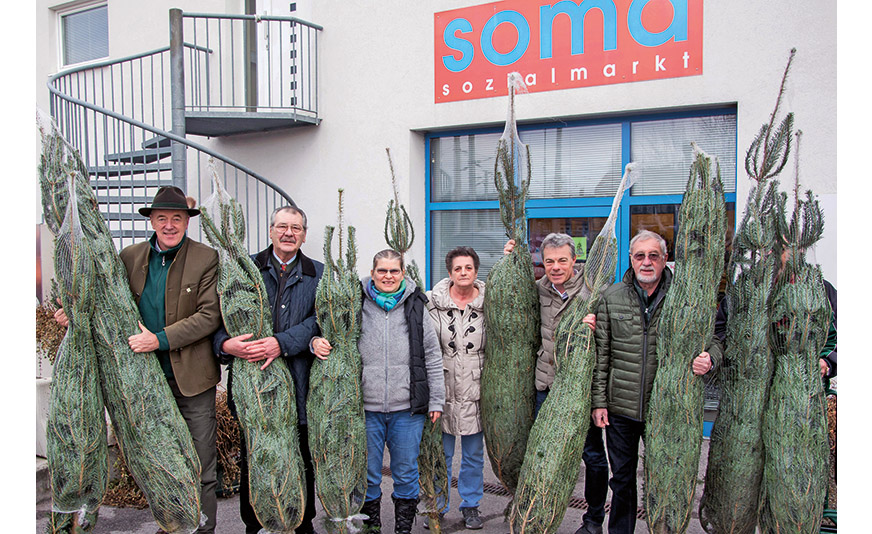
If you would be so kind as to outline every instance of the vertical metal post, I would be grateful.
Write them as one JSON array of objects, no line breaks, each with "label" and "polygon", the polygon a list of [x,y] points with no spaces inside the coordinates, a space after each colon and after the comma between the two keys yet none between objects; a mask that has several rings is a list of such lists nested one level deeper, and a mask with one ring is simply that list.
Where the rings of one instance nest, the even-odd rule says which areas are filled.
[{"label": "vertical metal post", "polygon": [[[256,20],[246,20],[243,22],[244,32],[244,49],[245,65],[244,69],[245,85],[245,111],[250,112],[257,111],[258,102],[257,57],[258,53],[257,46],[257,24]],[[256,15],[255,0],[245,0],[245,15]],[[268,21],[264,25],[268,26]]]},{"label": "vertical metal post", "polygon": [[[185,137],[186,130],[185,123],[185,96],[183,19],[181,10],[173,7],[170,11],[170,67],[171,89],[171,109],[172,133],[181,137]],[[172,180],[174,185],[186,192],[186,146],[173,141],[171,147],[172,169]]]}]

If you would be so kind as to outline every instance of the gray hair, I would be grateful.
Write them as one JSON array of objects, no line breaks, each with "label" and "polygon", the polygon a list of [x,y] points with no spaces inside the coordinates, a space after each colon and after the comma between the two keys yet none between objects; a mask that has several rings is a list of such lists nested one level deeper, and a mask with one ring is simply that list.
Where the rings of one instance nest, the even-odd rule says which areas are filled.
[{"label": "gray hair", "polygon": [[647,230],[640,230],[631,240],[629,246],[630,254],[634,245],[637,241],[655,240],[659,243],[662,254],[666,257],[667,255],[667,244],[664,238],[655,232]]},{"label": "gray hair", "polygon": [[576,256],[575,240],[569,235],[562,233],[549,233],[543,240],[541,244],[541,250],[548,248],[558,248],[569,245],[572,257]]},{"label": "gray hair", "polygon": [[305,213],[301,209],[294,206],[287,205],[276,208],[273,212],[270,217],[270,228],[274,227],[276,217],[280,212],[287,211],[291,212],[292,214],[296,214],[300,215],[303,221],[303,229],[307,230],[308,227],[307,222],[307,217]]},{"label": "gray hair", "polygon": [[375,269],[379,260],[383,259],[392,260],[400,260],[400,269],[404,271],[404,263],[403,256],[398,252],[392,249],[386,249],[377,253],[373,258],[373,269]]}]

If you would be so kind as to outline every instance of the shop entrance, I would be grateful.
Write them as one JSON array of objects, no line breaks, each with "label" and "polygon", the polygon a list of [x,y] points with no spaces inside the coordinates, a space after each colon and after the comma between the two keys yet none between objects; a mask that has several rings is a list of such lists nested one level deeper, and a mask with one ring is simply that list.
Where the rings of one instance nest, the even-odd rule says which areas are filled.
[{"label": "shop entrance", "polygon": [[580,269],[585,262],[595,239],[606,223],[610,210],[608,206],[592,207],[542,208],[531,208],[527,210],[528,218],[528,243],[533,257],[534,273],[537,280],[545,274],[542,258],[541,244],[544,238],[550,233],[566,233],[576,241],[576,270]]}]

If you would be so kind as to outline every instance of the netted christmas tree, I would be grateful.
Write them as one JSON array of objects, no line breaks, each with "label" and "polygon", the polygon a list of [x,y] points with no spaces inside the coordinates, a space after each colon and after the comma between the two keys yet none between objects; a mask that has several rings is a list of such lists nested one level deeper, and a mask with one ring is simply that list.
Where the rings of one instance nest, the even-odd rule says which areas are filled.
[{"label": "netted christmas tree", "polygon": [[767,308],[778,260],[775,250],[775,197],[779,182],[774,178],[784,169],[791,151],[793,114],[789,113],[777,124],[779,110],[795,50],[792,50],[783,75],[775,106],[768,123],[764,123],[745,155],[745,170],[754,185],[749,193],[744,214],[733,240],[726,295],[723,304],[727,311],[724,357],[717,376],[720,389],[718,412],[711,431],[705,485],[699,507],[700,524],[709,534],[753,534],[756,528],[764,457],[761,427],[773,366],[768,336],[770,324]]},{"label": "netted christmas tree", "polygon": [[656,533],[683,533],[689,524],[698,474],[698,466],[703,435],[704,386],[702,377],[693,373],[692,362],[707,346],[713,335],[717,303],[717,293],[724,267],[726,220],[724,194],[719,165],[693,144],[694,156],[689,179],[679,213],[678,228],[675,244],[675,273],[661,311],[657,342],[657,369],[646,414],[644,471],[645,489],[645,507],[650,531]]},{"label": "netted christmas tree", "polygon": [[760,499],[759,528],[763,533],[817,533],[820,528],[826,494],[829,453],[825,395],[820,374],[819,355],[826,341],[831,313],[820,268],[807,262],[806,253],[822,236],[824,224],[822,210],[811,191],[806,191],[805,199],[801,199],[799,183],[799,150],[797,146],[797,170],[793,212],[788,223],[786,192],[777,197],[776,237],[780,250],[787,258],[773,288],[769,309],[770,328],[769,340],[774,359],[774,368],[768,400],[764,411],[762,429],[765,454]]},{"label": "netted christmas tree", "polygon": [[[274,533],[290,533],[300,525],[305,507],[305,481],[297,427],[298,422],[294,382],[286,363],[280,358],[263,368],[262,362],[250,362],[237,358],[232,364],[233,379],[231,392],[248,454],[250,502],[257,518],[266,531]],[[274,332],[267,294],[261,274],[245,248],[245,221],[241,205],[225,191],[211,160],[209,165],[215,185],[215,191],[203,204],[201,223],[206,237],[219,254],[218,290],[223,321],[227,333],[232,337],[252,333],[251,341],[272,336]]]},{"label": "netted christmas tree", "polygon": [[498,142],[494,178],[499,197],[500,215],[508,237],[516,242],[513,251],[499,259],[488,274],[484,300],[484,310],[488,337],[481,379],[481,404],[484,438],[493,471],[503,486],[511,493],[515,493],[532,422],[535,396],[534,371],[537,351],[541,343],[539,305],[531,255],[527,246],[525,204],[528,194],[531,177],[528,147],[520,141],[515,118],[515,92],[524,85],[519,73],[508,75],[509,95],[507,118],[504,131]]},{"label": "netted christmas tree", "polygon": [[[418,462],[420,493],[424,503],[422,514],[427,517],[428,525],[432,534],[439,534],[441,530],[440,515],[447,507],[450,483],[447,474],[447,468],[442,439],[442,424],[440,420],[433,422],[428,417],[424,425],[419,452]],[[405,254],[412,246],[414,239],[414,229],[405,207],[400,203],[395,173],[389,149],[386,149],[391,175],[394,199],[390,201],[387,211],[385,227],[385,238],[389,247],[398,252],[405,258]],[[423,286],[418,267],[415,260],[405,262],[407,276],[423,291]]]},{"label": "netted christmas tree", "polygon": [[586,437],[591,421],[590,391],[596,358],[593,330],[583,320],[588,314],[595,313],[601,294],[613,281],[617,264],[617,241],[615,229],[619,205],[624,192],[636,179],[631,162],[628,166],[616,193],[609,217],[593,244],[582,271],[583,287],[564,311],[555,331],[555,379],[531,429],[511,512],[511,532],[515,534],[540,534],[557,532],[567,509],[572,492],[577,482]]},{"label": "netted christmas tree", "polygon": [[54,363],[46,435],[47,457],[51,478],[52,514],[76,513],[76,517],[68,520],[87,529],[89,516],[97,512],[108,485],[108,446],[102,394],[100,390],[99,375],[91,331],[91,316],[94,311],[93,300],[97,271],[93,252],[81,226],[75,188],[75,175],[70,175],[66,183],[69,193],[66,213],[58,229],[56,219],[48,225],[56,231],[54,259],[56,278],[62,306],[70,319]]},{"label": "netted christmas tree", "polygon": [[332,349],[327,360],[315,359],[311,368],[307,411],[309,440],[315,471],[316,488],[325,513],[325,528],[331,533],[355,532],[357,528],[351,521],[357,519],[366,494],[366,460],[367,450],[365,421],[361,387],[362,362],[357,343],[360,335],[362,298],[360,281],[356,271],[357,252],[354,227],[349,225],[345,254],[343,259],[343,191],[339,189],[339,231],[337,260],[333,257],[332,246],[335,227],[326,226],[324,248],[324,271],[316,290],[315,307],[321,334],[330,342]]},{"label": "netted christmas tree", "polygon": [[128,461],[129,468],[146,497],[155,521],[168,533],[191,533],[200,525],[200,463],[186,424],[179,411],[159,363],[153,353],[135,354],[128,345],[128,336],[139,331],[141,318],[129,286],[127,274],[89,184],[87,170],[77,151],[64,140],[54,125],[44,118],[40,128],[43,143],[39,174],[45,220],[50,229],[59,229],[70,200],[68,181],[73,180],[80,223],[97,267],[92,298],[94,313],[91,320],[92,337],[99,373],[103,401],[111,416],[119,443]]}]

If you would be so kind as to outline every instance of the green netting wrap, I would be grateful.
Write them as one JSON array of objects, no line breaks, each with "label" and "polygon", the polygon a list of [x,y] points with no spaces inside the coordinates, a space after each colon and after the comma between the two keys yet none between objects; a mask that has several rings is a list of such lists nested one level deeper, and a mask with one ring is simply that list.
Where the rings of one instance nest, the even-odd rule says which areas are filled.
[{"label": "green netting wrap", "polygon": [[684,533],[689,523],[698,473],[698,466],[703,435],[704,386],[702,377],[692,373],[692,362],[706,347],[713,334],[717,302],[717,293],[724,266],[726,217],[720,170],[716,161],[713,170],[711,159],[694,145],[694,158],[687,187],[680,210],[677,236],[675,243],[675,276],[663,303],[657,342],[658,366],[645,419],[646,425],[644,469],[645,481],[645,504],[649,529],[653,533]]},{"label": "green netting wrap", "polygon": [[784,167],[790,152],[792,114],[788,114],[777,129],[773,131],[790,65],[790,59],[785,70],[775,107],[770,117],[750,146],[746,155],[746,172],[756,184],[749,193],[744,214],[734,238],[724,305],[727,310],[726,336],[723,362],[718,374],[720,397],[717,416],[712,427],[704,489],[699,507],[700,524],[709,534],[754,534],[756,527],[764,457],[761,428],[764,408],[768,396],[773,364],[768,338],[770,323],[767,308],[778,259],[775,253],[775,196],[779,182],[773,179]]},{"label": "green netting wrap", "polygon": [[486,346],[481,382],[482,425],[488,454],[495,475],[510,493],[515,493],[532,422],[535,398],[534,371],[537,351],[541,343],[539,304],[531,256],[527,247],[525,207],[531,177],[528,147],[519,138],[515,119],[514,98],[516,88],[524,83],[517,72],[509,75],[509,96],[508,115],[504,131],[498,143],[494,179],[499,196],[500,214],[508,236],[516,242],[513,251],[499,259],[487,275],[484,308],[488,340]]},{"label": "green netting wrap", "polygon": [[[286,363],[280,358],[261,371],[262,363],[236,359],[232,365],[232,394],[248,453],[250,502],[257,518],[266,531],[276,533],[290,533],[302,522],[306,488],[297,427],[298,422],[294,382]],[[209,243],[219,252],[218,291],[224,326],[231,337],[252,333],[251,341],[273,336],[273,328],[267,294],[261,274],[244,247],[245,223],[241,206],[224,189],[211,162],[210,167],[215,184],[215,191],[202,205],[202,226]]]},{"label": "green netting wrap", "polygon": [[94,263],[94,254],[79,222],[74,179],[68,179],[70,200],[65,217],[55,238],[55,270],[62,306],[67,311],[70,322],[58,353],[52,375],[51,400],[46,433],[47,457],[51,476],[52,512],[77,513],[76,524],[87,527],[87,515],[98,510],[108,483],[108,448],[103,399],[100,389],[99,376],[91,332],[91,318],[97,267]]},{"label": "green netting wrap", "polygon": [[764,192],[764,184],[760,184],[750,192],[745,214],[734,239],[726,301],[728,312],[724,359],[718,374],[720,397],[717,417],[712,427],[704,489],[699,508],[700,524],[710,534],[753,534],[756,527],[764,455],[761,430],[763,409],[767,398],[772,370],[772,361],[768,341],[769,320],[767,309],[777,258],[771,252],[775,237],[773,222],[773,194],[778,182],[771,182]]},{"label": "green netting wrap", "polygon": [[450,483],[447,472],[447,466],[442,438],[443,433],[441,419],[433,423],[428,416],[424,425],[418,461],[420,493],[423,497],[424,505],[423,509],[420,513],[427,517],[429,530],[434,534],[441,533],[441,523],[440,514],[444,512],[447,506]]},{"label": "green netting wrap", "polygon": [[765,457],[760,499],[759,527],[761,532],[815,533],[819,531],[826,494],[829,454],[826,403],[818,359],[826,340],[831,312],[819,267],[808,263],[805,257],[806,250],[820,239],[824,224],[822,212],[811,191],[807,191],[805,201],[798,196],[798,185],[791,222],[786,221],[786,193],[778,197],[777,235],[781,246],[789,255],[774,287],[769,309],[771,326],[769,340],[774,359],[774,370],[768,399],[763,416],[763,429]]},{"label": "green netting wrap", "polygon": [[93,293],[94,314],[91,325],[103,399],[113,421],[119,444],[127,459],[130,470],[146,497],[155,520],[167,533],[191,533],[200,526],[200,463],[186,424],[180,413],[157,359],[152,353],[136,354],[128,346],[128,337],[139,330],[141,318],[129,286],[126,271],[99,210],[94,194],[89,185],[85,167],[75,149],[68,145],[53,126],[41,127],[43,150],[39,169],[44,215],[50,229],[59,228],[59,214],[65,213],[69,199],[67,180],[74,179],[77,206],[84,235],[94,255],[97,268]]},{"label": "green netting wrap", "polygon": [[331,249],[335,227],[326,226],[324,250],[325,266],[315,294],[315,307],[321,334],[331,343],[332,349],[327,360],[315,359],[311,368],[307,406],[309,440],[315,471],[316,488],[326,515],[325,522],[327,531],[331,533],[357,532],[357,528],[351,521],[358,519],[366,491],[366,431],[361,386],[362,361],[357,344],[360,335],[362,298],[360,281],[356,271],[357,252],[354,227],[348,226],[348,238],[344,260],[342,256],[343,241],[342,228],[342,189],[339,193],[340,214],[338,258],[334,261]]},{"label": "green netting wrap", "polygon": [[[418,460],[420,494],[424,503],[422,514],[426,516],[431,534],[441,533],[440,513],[447,507],[450,483],[447,474],[447,466],[442,439],[442,426],[441,421],[432,422],[429,417],[425,421],[420,444]],[[414,239],[414,229],[405,207],[400,203],[396,179],[389,149],[386,149],[391,175],[394,199],[389,202],[385,225],[385,239],[389,247],[398,252],[404,257],[406,252],[411,249]],[[405,263],[407,276],[415,282],[416,286],[423,289],[423,285],[417,264],[413,260]]]},{"label": "green netting wrap", "polygon": [[511,512],[511,532],[515,534],[540,534],[556,532],[562,521],[578,477],[585,440],[591,421],[590,393],[593,371],[596,361],[593,331],[583,321],[584,317],[595,312],[601,294],[613,281],[617,264],[617,242],[615,227],[619,204],[624,191],[636,180],[629,163],[616,194],[610,215],[593,244],[582,272],[584,285],[564,312],[555,331],[555,379],[531,429]]}]

